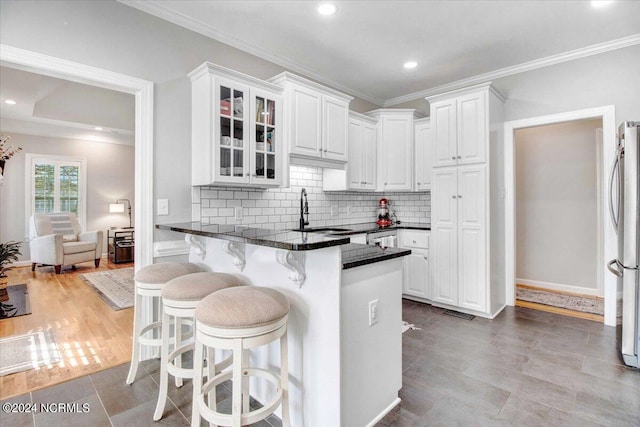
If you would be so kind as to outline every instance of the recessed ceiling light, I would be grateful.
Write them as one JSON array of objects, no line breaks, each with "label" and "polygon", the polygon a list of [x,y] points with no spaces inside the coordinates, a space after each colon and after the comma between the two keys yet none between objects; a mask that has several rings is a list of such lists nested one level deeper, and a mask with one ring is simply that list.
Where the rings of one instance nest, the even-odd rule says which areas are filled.
[{"label": "recessed ceiling light", "polygon": [[94,130],[98,131],[102,131],[104,129],[101,127],[94,127]]},{"label": "recessed ceiling light", "polygon": [[11,99],[7,99],[6,101],[5,99],[5,103],[9,105],[16,105],[17,103],[16,101]]},{"label": "recessed ceiling light", "polygon": [[413,61],[409,61],[405,63],[403,65],[405,69],[412,69],[417,67],[417,62]]},{"label": "recessed ceiling light", "polygon": [[595,8],[602,8],[606,7],[612,3],[613,3],[613,0],[592,0],[591,2],[591,6]]},{"label": "recessed ceiling light", "polygon": [[325,16],[334,14],[337,10],[336,6],[330,3],[323,3],[318,6],[317,10],[321,15],[325,15]]}]

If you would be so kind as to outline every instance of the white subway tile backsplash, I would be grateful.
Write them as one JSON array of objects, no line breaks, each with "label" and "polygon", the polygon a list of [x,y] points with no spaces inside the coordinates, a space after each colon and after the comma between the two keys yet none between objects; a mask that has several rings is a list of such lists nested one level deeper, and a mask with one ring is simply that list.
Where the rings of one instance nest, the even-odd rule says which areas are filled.
[{"label": "white subway tile backsplash", "polygon": [[[300,213],[299,201],[302,188],[306,188],[309,205],[309,219],[312,226],[335,225],[345,225],[366,222],[374,222],[377,218],[377,207],[379,199],[384,197],[391,201],[391,207],[399,219],[405,222],[430,222],[431,204],[429,193],[380,193],[322,192],[322,169],[297,165],[290,167],[290,188],[258,189],[223,187],[194,187],[197,191],[193,190],[192,218],[199,218],[203,223],[220,224],[241,224],[270,229],[288,229],[297,227]],[[233,207],[243,207],[243,220],[236,220]],[[336,206],[338,215],[331,216],[331,206]]]}]

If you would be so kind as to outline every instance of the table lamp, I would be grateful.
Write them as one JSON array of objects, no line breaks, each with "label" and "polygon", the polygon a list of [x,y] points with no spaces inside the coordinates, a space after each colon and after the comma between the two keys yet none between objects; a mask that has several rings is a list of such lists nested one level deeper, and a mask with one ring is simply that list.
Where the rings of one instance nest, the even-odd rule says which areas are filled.
[{"label": "table lamp", "polygon": [[124,202],[126,202],[128,206],[129,226],[128,228],[132,228],[131,205],[130,201],[127,199],[119,199],[114,203],[109,204],[109,212],[112,213],[124,213],[124,210],[125,206]]}]

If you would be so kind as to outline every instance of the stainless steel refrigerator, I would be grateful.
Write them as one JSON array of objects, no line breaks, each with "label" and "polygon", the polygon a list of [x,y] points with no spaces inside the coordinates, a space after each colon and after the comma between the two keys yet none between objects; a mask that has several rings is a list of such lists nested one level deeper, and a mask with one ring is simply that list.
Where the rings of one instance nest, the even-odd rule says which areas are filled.
[{"label": "stainless steel refrigerator", "polygon": [[609,203],[611,219],[616,230],[618,243],[617,258],[608,262],[608,269],[618,277],[618,289],[622,288],[622,356],[625,364],[634,367],[640,367],[640,273],[639,269],[640,261],[640,215],[639,211],[640,195],[640,176],[639,172],[640,164],[640,122],[632,122],[626,121],[619,126],[616,156],[611,172],[609,186],[610,194]]}]

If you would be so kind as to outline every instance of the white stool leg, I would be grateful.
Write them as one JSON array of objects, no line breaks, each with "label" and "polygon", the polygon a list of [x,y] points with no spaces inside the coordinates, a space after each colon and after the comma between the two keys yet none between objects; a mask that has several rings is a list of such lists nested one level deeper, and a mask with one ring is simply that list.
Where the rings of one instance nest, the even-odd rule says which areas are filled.
[{"label": "white stool leg", "polygon": [[170,332],[168,327],[170,320],[169,314],[163,311],[162,321],[163,325],[162,332],[161,359],[160,363],[161,367],[160,372],[160,377],[159,394],[156,408],[153,417],[154,421],[157,421],[161,419],[165,408],[168,390],[168,373],[167,366],[169,355]]},{"label": "white stool leg", "polygon": [[[196,335],[194,343],[194,356],[193,367],[194,371],[193,380],[192,413],[191,427],[200,427],[201,421],[199,406],[199,402],[203,399],[201,395],[203,378],[202,379],[203,365],[203,344],[199,342]],[[214,392],[215,394],[215,387]]]},{"label": "white stool leg", "polygon": [[[242,382],[242,401],[243,413],[248,413],[250,410],[250,394],[249,377],[243,375]],[[249,360],[250,350],[242,350],[242,369],[249,367]]]},{"label": "white stool leg", "polygon": [[134,314],[133,335],[132,354],[129,372],[126,381],[127,384],[131,384],[134,382],[136,375],[140,358],[140,345],[139,341],[140,331],[142,328],[142,296],[138,291],[136,285],[134,304]]},{"label": "white stool leg", "polygon": [[281,409],[282,421],[283,427],[290,427],[289,408],[289,395],[288,372],[288,352],[287,329],[280,339],[280,346],[281,380],[282,396]]},{"label": "white stool leg", "polygon": [[232,387],[233,385],[232,394],[232,427],[241,427],[242,403],[242,385],[243,381],[242,368],[243,350],[242,339],[241,338],[233,340],[233,348]]},{"label": "white stool leg", "polygon": [[[174,318],[174,350],[180,347],[182,343],[182,319],[176,315]],[[174,364],[178,367],[182,369],[182,355],[180,354],[176,356]],[[183,383],[183,378],[176,376],[175,379],[175,383],[176,387],[182,387]]]},{"label": "white stool leg", "polygon": [[[216,374],[215,369],[216,360],[215,355],[215,349],[212,347],[207,347],[207,381],[213,378]],[[212,391],[208,395],[208,406],[212,411],[217,411],[217,387],[214,387]],[[216,425],[212,423],[209,423],[209,427],[216,427]]]}]

